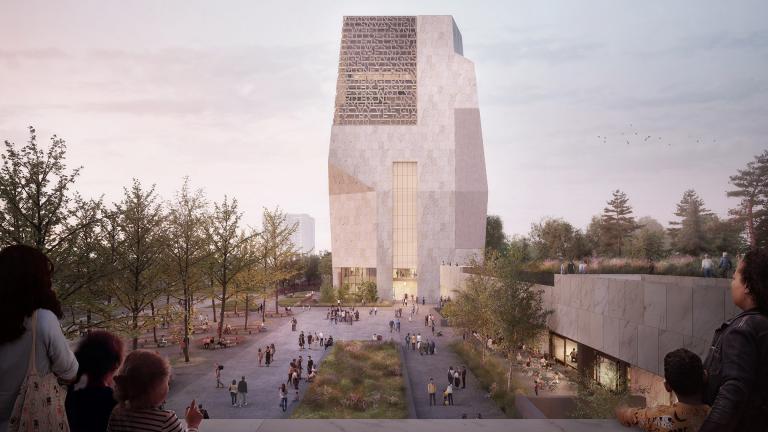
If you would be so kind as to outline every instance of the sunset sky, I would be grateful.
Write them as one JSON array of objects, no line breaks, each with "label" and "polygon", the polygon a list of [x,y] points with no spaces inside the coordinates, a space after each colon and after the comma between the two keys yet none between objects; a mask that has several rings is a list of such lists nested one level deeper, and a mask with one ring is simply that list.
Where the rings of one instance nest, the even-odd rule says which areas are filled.
[{"label": "sunset sky", "polygon": [[77,188],[85,196],[117,200],[134,176],[147,185],[155,183],[160,194],[169,200],[187,174],[195,187],[204,187],[209,200],[220,201],[225,193],[238,199],[248,224],[259,227],[262,207],[280,206],[284,211],[315,216],[317,249],[330,249],[327,164],[342,20],[343,15],[452,15],[463,35],[464,53],[476,66],[489,186],[489,213],[501,215],[508,233],[527,234],[531,223],[545,216],[563,217],[582,229],[604,206],[614,188],[626,191],[638,217],[649,215],[667,224],[684,190],[694,188],[712,210],[724,217],[736,200],[725,198],[729,177],[768,145],[768,1],[663,1],[635,2],[596,1],[528,2],[498,1],[280,1],[3,1],[0,5],[0,139],[24,143],[28,125],[35,125],[43,142],[54,133],[68,140],[70,166],[84,166]]}]

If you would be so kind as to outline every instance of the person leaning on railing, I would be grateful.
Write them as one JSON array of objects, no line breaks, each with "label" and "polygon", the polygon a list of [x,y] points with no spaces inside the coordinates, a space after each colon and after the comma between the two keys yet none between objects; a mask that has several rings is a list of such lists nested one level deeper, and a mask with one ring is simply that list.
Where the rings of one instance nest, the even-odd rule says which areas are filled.
[{"label": "person leaning on railing", "polygon": [[724,323],[716,330],[710,350],[704,364],[708,377],[704,400],[712,409],[699,432],[726,432],[730,431],[749,432],[768,431],[768,363],[768,288],[768,251],[758,248],[747,253],[738,265],[731,284],[731,296],[733,301],[743,312]]}]

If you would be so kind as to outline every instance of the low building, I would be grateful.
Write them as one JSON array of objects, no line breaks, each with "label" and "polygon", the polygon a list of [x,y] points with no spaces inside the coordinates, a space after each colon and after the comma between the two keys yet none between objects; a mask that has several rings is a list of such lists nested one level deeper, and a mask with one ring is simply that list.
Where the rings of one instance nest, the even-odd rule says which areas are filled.
[{"label": "low building", "polygon": [[[563,364],[570,366],[609,389],[617,390],[627,386],[635,393],[645,395],[648,405],[672,403],[672,395],[663,388],[663,362],[665,354],[682,346],[705,358],[715,329],[741,311],[731,301],[728,279],[655,275],[614,275],[606,274],[574,275],[555,275],[553,286],[537,284],[533,287],[542,290],[545,307],[553,311],[548,320],[549,332],[538,348]],[[467,268],[443,266],[441,270],[441,292],[448,293],[460,288],[469,276]]]}]

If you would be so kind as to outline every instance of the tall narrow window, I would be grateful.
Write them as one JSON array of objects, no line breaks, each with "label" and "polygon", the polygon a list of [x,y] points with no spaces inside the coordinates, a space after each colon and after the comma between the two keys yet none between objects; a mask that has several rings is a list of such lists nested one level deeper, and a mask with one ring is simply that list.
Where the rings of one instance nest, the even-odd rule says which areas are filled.
[{"label": "tall narrow window", "polygon": [[417,226],[417,199],[418,195],[417,162],[393,162],[393,285],[395,298],[401,298],[404,294],[416,295],[417,259]]}]

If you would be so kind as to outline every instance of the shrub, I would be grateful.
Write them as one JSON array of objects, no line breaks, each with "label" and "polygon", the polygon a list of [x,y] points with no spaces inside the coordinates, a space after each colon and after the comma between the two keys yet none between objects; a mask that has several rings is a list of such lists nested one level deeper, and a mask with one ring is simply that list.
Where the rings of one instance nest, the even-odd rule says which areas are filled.
[{"label": "shrub", "polygon": [[320,291],[320,301],[324,303],[333,303],[336,301],[336,297],[335,292],[332,285],[329,280],[324,280],[321,286]]}]

